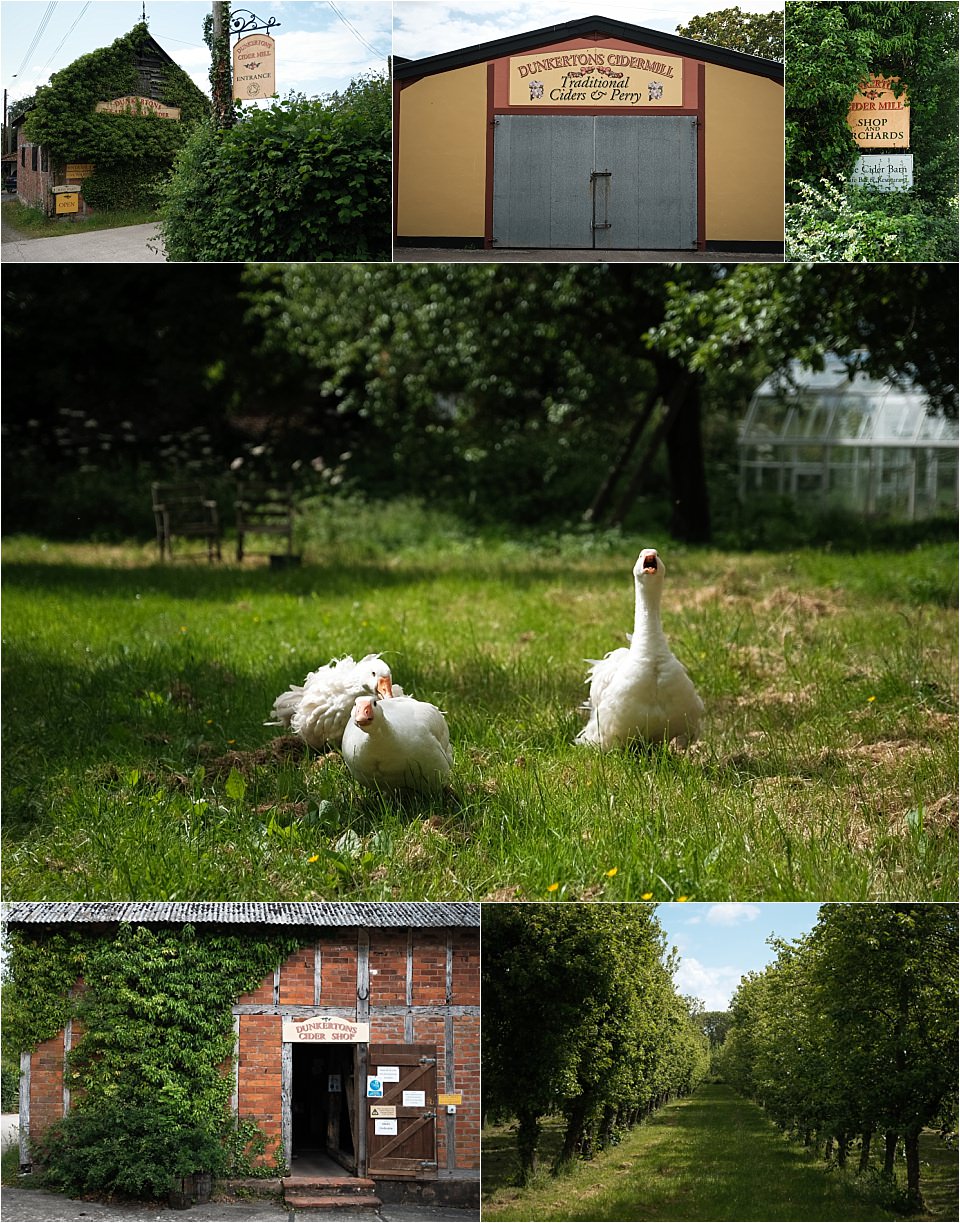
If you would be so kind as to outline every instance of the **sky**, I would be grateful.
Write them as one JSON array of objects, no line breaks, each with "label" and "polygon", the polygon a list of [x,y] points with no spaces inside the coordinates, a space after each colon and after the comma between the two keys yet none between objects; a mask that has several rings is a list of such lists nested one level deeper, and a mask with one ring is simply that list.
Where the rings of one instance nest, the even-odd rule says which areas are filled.
[{"label": "sky", "polygon": [[[673,34],[679,25],[686,24],[692,17],[732,6],[725,0],[662,0],[658,3],[636,0],[632,3],[611,3],[606,0],[576,0],[572,3],[529,4],[479,0],[458,5],[429,0],[396,0],[394,7],[394,51],[397,56],[413,59],[472,46],[479,43],[569,21],[597,15]],[[783,0],[737,0],[743,12],[783,11]]]},{"label": "sky", "polygon": [[765,941],[772,934],[790,941],[810,931],[814,926],[820,906],[815,903],[768,903],[664,903],[657,906],[657,917],[669,943],[679,951],[680,965],[674,978],[679,993],[701,998],[707,1010],[725,1010],[740,979],[747,972],[761,970],[775,958],[775,952]]},{"label": "sky", "polygon": [[[30,95],[54,73],[82,55],[106,46],[132,29],[140,20],[144,1],[151,34],[204,92],[209,94],[209,52],[203,41],[203,18],[212,8],[206,0],[62,0],[53,4],[38,0],[2,0],[0,7],[0,68],[8,103]],[[391,4],[386,0],[336,0],[336,4],[294,0],[276,3],[251,0],[246,6],[231,5],[234,12],[245,6],[265,22],[272,16],[280,23],[270,31],[276,42],[277,88],[281,97],[293,90],[311,96],[342,90],[356,77],[370,71],[385,71],[391,48]],[[45,18],[47,22],[31,54],[27,53]]]}]

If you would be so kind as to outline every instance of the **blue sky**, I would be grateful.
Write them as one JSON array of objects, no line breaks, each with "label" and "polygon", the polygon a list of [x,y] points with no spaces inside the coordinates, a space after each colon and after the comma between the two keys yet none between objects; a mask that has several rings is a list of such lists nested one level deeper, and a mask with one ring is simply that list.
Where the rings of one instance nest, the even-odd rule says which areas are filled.
[{"label": "blue sky", "polygon": [[776,955],[765,941],[772,934],[790,940],[808,932],[815,924],[819,908],[817,903],[696,903],[665,903],[658,906],[657,917],[671,945],[680,953],[680,965],[674,980],[680,993],[702,998],[708,1010],[725,1010],[741,976],[748,972],[762,969]]},{"label": "blue sky", "polygon": [[[384,71],[391,48],[391,5],[388,0],[359,2],[313,3],[308,0],[268,3],[258,0],[245,6],[263,20],[274,17],[280,24],[271,31],[276,40],[278,91],[282,96],[292,90],[312,96],[342,89],[355,77],[369,71]],[[48,83],[51,74],[86,53],[107,45],[127,32],[141,19],[142,0],[62,0],[52,5],[41,0],[2,0],[0,7],[0,68],[9,103],[33,93],[37,86]],[[146,0],[147,23],[156,40],[205,92],[209,93],[209,53],[202,38],[203,18],[212,6],[203,0]],[[47,22],[32,53],[26,54],[46,15]]]},{"label": "blue sky", "polygon": [[[452,4],[429,0],[398,0],[394,5],[394,50],[397,55],[413,59],[456,49],[550,25],[597,15],[674,34],[678,25],[687,23],[693,16],[731,6],[724,0],[660,0],[654,4],[639,0],[629,3],[577,0],[539,5],[524,3],[505,4],[500,0],[475,0],[471,3]],[[783,0],[737,0],[743,12],[769,12],[783,9]]]}]

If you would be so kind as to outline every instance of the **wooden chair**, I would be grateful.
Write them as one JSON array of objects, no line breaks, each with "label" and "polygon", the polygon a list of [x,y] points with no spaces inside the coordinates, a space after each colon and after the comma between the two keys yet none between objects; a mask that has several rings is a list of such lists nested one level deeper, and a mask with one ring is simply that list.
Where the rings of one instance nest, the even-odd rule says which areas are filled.
[{"label": "wooden chair", "polygon": [[262,484],[247,483],[239,486],[235,503],[237,539],[237,561],[242,562],[245,555],[251,555],[246,546],[246,540],[249,535],[282,537],[286,542],[286,556],[292,556],[293,542],[294,508],[291,487],[278,488]]},{"label": "wooden chair", "polygon": [[160,560],[173,559],[173,539],[201,538],[206,544],[208,562],[221,559],[222,532],[216,500],[208,496],[202,484],[198,482],[153,482],[151,488]]}]

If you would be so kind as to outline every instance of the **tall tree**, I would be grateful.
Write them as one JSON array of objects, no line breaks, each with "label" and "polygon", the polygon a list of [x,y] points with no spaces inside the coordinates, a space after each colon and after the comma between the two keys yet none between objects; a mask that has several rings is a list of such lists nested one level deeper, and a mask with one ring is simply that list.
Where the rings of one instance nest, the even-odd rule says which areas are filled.
[{"label": "tall tree", "polygon": [[678,35],[748,54],[782,62],[784,57],[784,15],[782,11],[763,13],[744,12],[737,6],[693,17],[687,24],[676,27]]}]

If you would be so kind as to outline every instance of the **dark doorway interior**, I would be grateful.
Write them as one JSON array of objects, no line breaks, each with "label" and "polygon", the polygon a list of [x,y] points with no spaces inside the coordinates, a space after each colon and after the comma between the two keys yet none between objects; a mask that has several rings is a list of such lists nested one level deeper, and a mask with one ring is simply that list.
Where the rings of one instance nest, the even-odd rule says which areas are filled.
[{"label": "dark doorway interior", "polygon": [[291,1109],[292,1123],[292,1156],[295,1161],[325,1154],[350,1172],[356,1172],[356,1146],[354,1135],[356,1122],[354,1046],[295,1043],[293,1047],[293,1064]]}]

